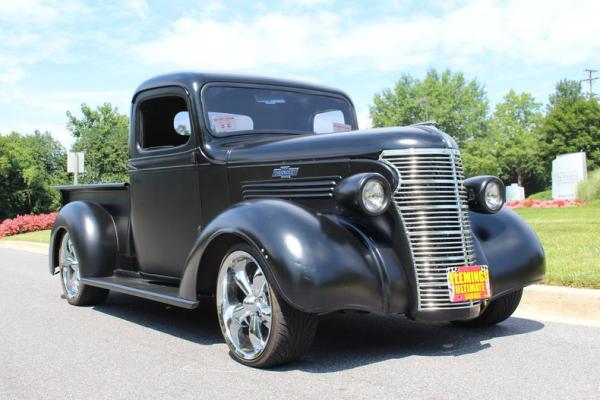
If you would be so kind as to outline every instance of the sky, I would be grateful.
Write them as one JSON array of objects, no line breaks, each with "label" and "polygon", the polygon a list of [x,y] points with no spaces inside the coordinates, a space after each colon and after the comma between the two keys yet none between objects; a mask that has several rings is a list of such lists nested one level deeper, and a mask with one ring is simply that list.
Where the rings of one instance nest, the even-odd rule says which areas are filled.
[{"label": "sky", "polygon": [[306,80],[340,88],[354,99],[361,129],[369,126],[368,109],[375,93],[392,86],[404,72],[421,79],[429,68],[462,71],[468,79],[477,79],[484,87],[492,105],[500,101],[509,89],[530,92],[544,105],[559,79],[584,79],[584,68],[600,69],[600,0],[419,1],[397,0],[361,1],[347,0],[211,1],[156,1],[134,0],[127,2],[66,0],[51,2],[40,0],[0,0],[0,133],[48,131],[68,148],[74,142],[66,128],[66,110],[78,113],[82,101],[93,107],[108,101],[128,115],[132,93],[140,82],[155,75],[171,71],[189,70],[244,73]]}]

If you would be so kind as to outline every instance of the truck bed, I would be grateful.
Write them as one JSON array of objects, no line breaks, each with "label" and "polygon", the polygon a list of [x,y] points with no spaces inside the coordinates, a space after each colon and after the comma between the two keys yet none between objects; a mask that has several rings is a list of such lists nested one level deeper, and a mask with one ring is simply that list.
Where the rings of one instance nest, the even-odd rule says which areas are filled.
[{"label": "truck bed", "polygon": [[113,218],[117,232],[119,247],[119,252],[123,261],[128,260],[131,265],[132,269],[136,269],[135,253],[131,238],[130,229],[130,205],[129,184],[125,183],[104,183],[100,184],[89,184],[56,186],[56,189],[60,191],[62,206],[75,201],[92,202],[101,205]]}]

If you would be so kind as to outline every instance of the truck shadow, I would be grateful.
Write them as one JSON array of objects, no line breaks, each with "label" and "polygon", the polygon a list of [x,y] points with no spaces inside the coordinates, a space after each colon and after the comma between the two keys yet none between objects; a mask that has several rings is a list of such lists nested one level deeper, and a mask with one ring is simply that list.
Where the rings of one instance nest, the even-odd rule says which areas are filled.
[{"label": "truck shadow", "polygon": [[[288,365],[271,369],[272,372],[298,370],[314,373],[325,373],[346,370],[391,359],[399,359],[412,356],[431,356],[458,357],[484,351],[492,346],[488,341],[495,338],[519,335],[541,330],[545,325],[537,321],[514,317],[496,326],[489,328],[465,328],[444,323],[416,323],[403,317],[385,317],[362,313],[348,312],[332,314],[320,317],[318,329],[312,349],[299,361]],[[112,292],[106,304],[93,307],[95,310],[155,330],[202,345],[224,344],[216,316],[214,302],[206,301],[196,310],[187,310]]]},{"label": "truck shadow", "polygon": [[358,367],[391,359],[399,359],[412,356],[431,356],[458,357],[483,351],[493,346],[488,341],[495,338],[519,335],[541,330],[544,326],[541,322],[514,317],[496,326],[488,328],[466,328],[447,323],[417,323],[402,317],[386,317],[371,315],[352,313],[334,314],[320,318],[318,331],[311,351],[297,363],[276,369],[281,371],[296,370],[318,373],[334,372]]}]

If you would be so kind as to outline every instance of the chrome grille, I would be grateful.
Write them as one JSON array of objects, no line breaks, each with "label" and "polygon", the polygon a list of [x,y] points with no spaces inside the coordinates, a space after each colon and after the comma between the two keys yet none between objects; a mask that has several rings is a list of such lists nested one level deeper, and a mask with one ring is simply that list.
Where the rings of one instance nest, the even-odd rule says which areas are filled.
[{"label": "chrome grille", "polygon": [[467,203],[467,194],[463,184],[464,176],[458,149],[410,149],[408,150],[390,150],[382,152],[381,159],[394,167],[400,173],[400,184],[394,195],[394,200],[404,225],[408,237],[414,265],[418,295],[418,310],[449,309],[471,307],[479,302],[451,303],[447,278],[448,268],[458,266],[473,265],[475,261]]}]

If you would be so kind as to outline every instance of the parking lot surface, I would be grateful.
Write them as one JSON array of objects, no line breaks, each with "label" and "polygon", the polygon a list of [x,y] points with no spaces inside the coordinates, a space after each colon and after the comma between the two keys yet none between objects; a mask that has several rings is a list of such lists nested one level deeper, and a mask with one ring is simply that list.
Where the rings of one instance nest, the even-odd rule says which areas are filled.
[{"label": "parking lot surface", "polygon": [[400,317],[388,318],[356,313],[339,313],[322,317],[313,349],[297,363],[270,370],[259,370],[241,366],[230,358],[220,333],[213,306],[208,302],[196,310],[185,310],[112,292],[104,305],[86,308],[69,306],[61,296],[59,278],[48,274],[46,256],[9,249],[0,249],[0,399],[134,399],[234,399],[272,399],[409,398],[464,399],[487,398],[600,398],[600,327],[569,324],[515,317],[493,328],[472,330],[445,324],[418,324]]}]

